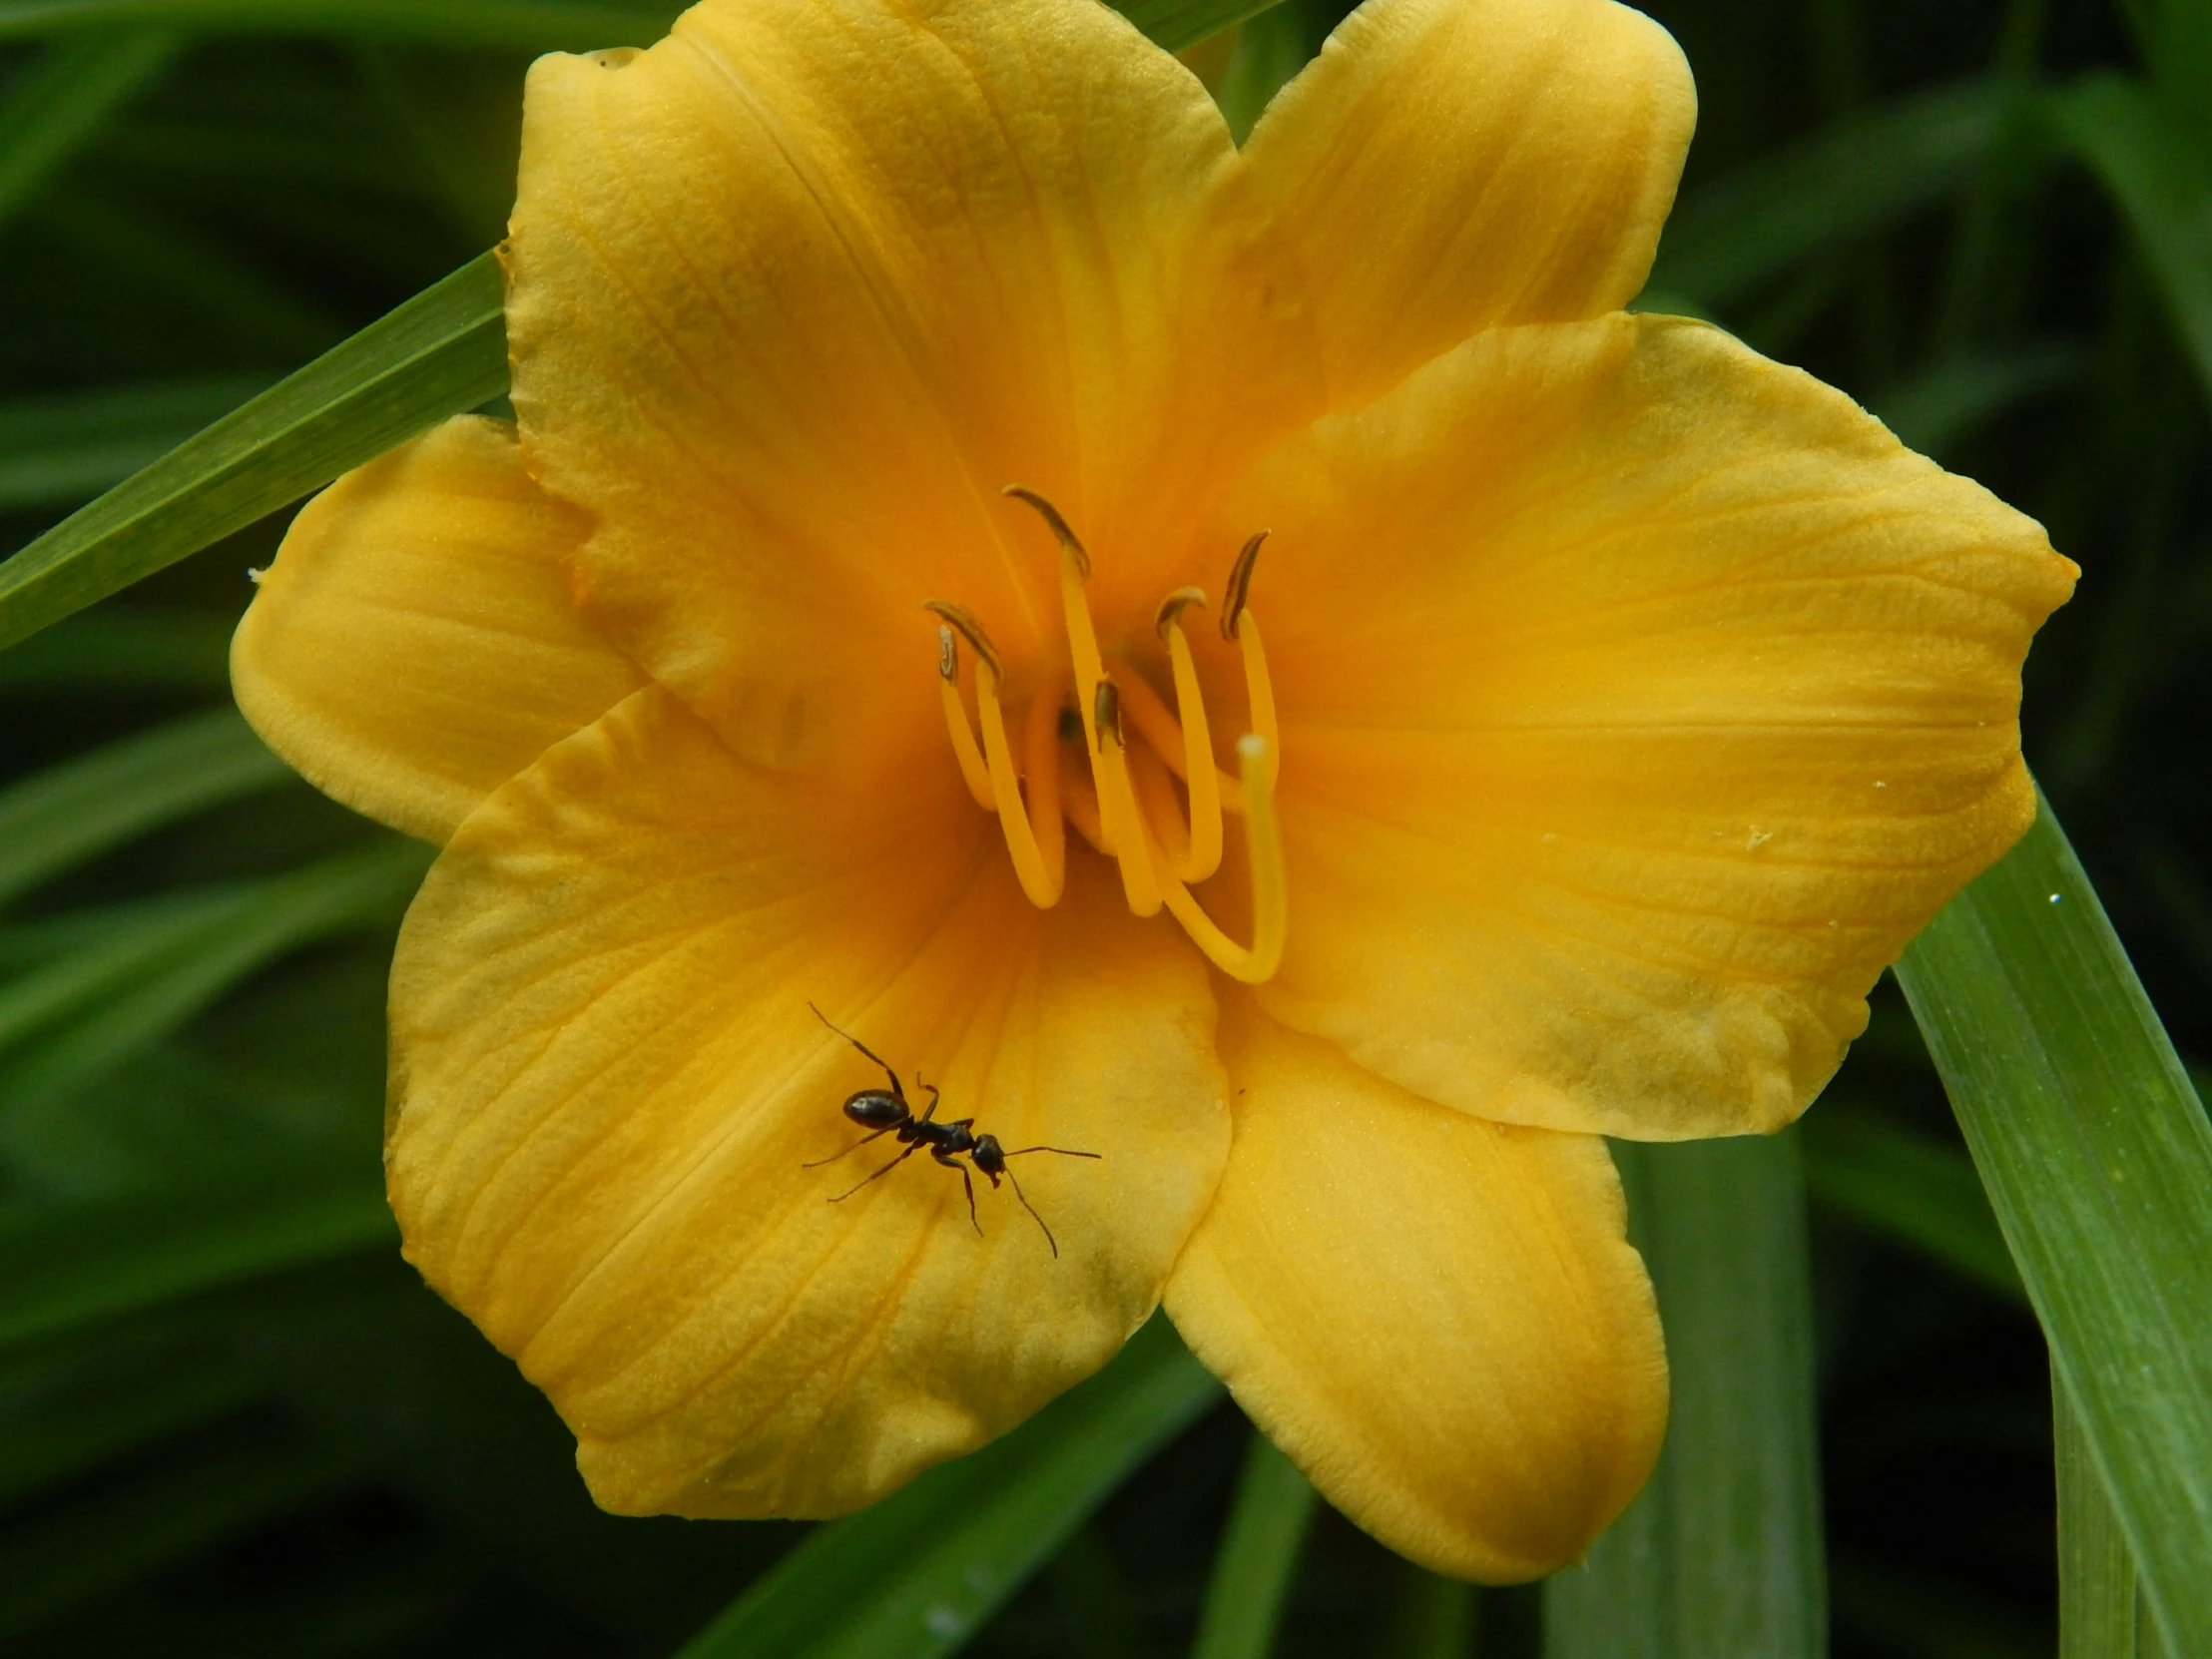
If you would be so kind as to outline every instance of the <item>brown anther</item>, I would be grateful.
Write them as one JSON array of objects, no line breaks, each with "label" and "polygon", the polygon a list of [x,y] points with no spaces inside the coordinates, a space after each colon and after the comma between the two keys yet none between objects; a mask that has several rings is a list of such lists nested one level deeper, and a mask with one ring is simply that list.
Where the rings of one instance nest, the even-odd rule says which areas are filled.
[{"label": "brown anther", "polygon": [[[1004,675],[1001,660],[978,620],[963,607],[950,602],[933,599],[925,602],[924,609],[936,615],[959,633],[987,666],[996,682],[1003,683]],[[955,679],[957,671],[956,658],[947,654],[951,649],[940,627],[940,674],[948,680]]]},{"label": "brown anther", "polygon": [[1182,610],[1193,605],[1204,608],[1208,602],[1205,591],[1192,585],[1174,590],[1163,599],[1156,610],[1155,625],[1157,634],[1165,641],[1170,624],[1176,620]]},{"label": "brown anther", "polygon": [[1053,504],[1040,494],[1020,484],[1010,484],[1002,488],[1002,494],[1023,501],[1043,518],[1064,551],[1074,563],[1078,575],[1087,580],[1091,572],[1090,560],[1085,548]]},{"label": "brown anther", "polygon": [[1271,532],[1263,529],[1251,537],[1244,545],[1232,567],[1228,581],[1228,599],[1221,621],[1221,630],[1224,640],[1237,640],[1240,619],[1248,601],[1250,587],[1259,551]]},{"label": "brown anther", "polygon": [[1126,748],[1121,721],[1119,690],[1111,680],[1100,680],[1096,687],[1094,697],[1094,721],[1102,750],[1110,740],[1115,749]]}]

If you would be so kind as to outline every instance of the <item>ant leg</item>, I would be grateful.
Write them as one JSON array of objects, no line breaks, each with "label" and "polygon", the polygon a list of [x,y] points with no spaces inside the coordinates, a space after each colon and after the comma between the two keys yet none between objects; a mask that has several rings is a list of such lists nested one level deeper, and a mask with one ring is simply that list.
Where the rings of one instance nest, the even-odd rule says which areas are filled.
[{"label": "ant leg", "polygon": [[852,1152],[858,1150],[884,1134],[893,1132],[897,1126],[891,1125],[876,1131],[826,1159],[803,1163],[802,1168],[809,1169],[820,1167],[837,1161]]},{"label": "ant leg", "polygon": [[932,1158],[942,1166],[956,1170],[961,1174],[972,1224],[980,1238],[982,1231],[977,1213],[971,1179],[967,1167],[958,1160],[958,1153],[948,1153],[943,1147],[932,1148]]},{"label": "ant leg", "polygon": [[895,1098],[904,1101],[903,1090],[897,1075],[888,1064],[854,1037],[830,1021],[810,999],[808,1005],[821,1021],[833,1032],[843,1038],[868,1059],[884,1069]]},{"label": "ant leg", "polygon": [[921,1148],[922,1143],[916,1142],[909,1145],[906,1150],[845,1192],[834,1197],[830,1202],[842,1202],[896,1167]]},{"label": "ant leg", "polygon": [[1051,1152],[1061,1155],[1096,1160],[1101,1160],[1103,1155],[1095,1152],[1083,1151],[1041,1145],[1006,1151],[1001,1155],[1008,1157],[1016,1156],[1037,1152]]},{"label": "ant leg", "polygon": [[[1020,1203],[1033,1217],[1043,1232],[1054,1259],[1058,1257],[1056,1242],[1049,1228],[1044,1222],[1041,1216],[1027,1200],[1017,1180],[1009,1169],[1006,1173]],[[1028,1149],[1029,1150],[1058,1150],[1047,1148]]]}]

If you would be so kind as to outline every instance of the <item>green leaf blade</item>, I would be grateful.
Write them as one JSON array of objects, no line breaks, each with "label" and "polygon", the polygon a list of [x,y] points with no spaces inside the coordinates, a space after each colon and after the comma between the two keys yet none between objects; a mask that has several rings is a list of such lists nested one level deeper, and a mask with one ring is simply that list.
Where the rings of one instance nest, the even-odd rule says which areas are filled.
[{"label": "green leaf blade", "polygon": [[1947,905],[1900,961],[1898,971],[1946,1087],[2025,1287],[2050,1342],[2054,1368],[2079,1412],[2092,1459],[2107,1486],[2151,1601],[2180,1652],[2212,1652],[2212,1126],[2063,832],[2045,805],[2022,843]]},{"label": "green leaf blade", "polygon": [[177,52],[178,37],[163,31],[136,31],[114,35],[96,34],[58,43],[12,83],[0,108],[0,222],[6,222],[100,128],[110,114],[163,71]]},{"label": "green leaf blade", "polygon": [[1686,197],[1666,227],[1649,284],[1653,292],[1680,293],[1700,306],[1726,306],[1826,247],[1894,225],[1962,187],[2021,102],[2017,90],[1996,79],[1979,79],[1922,94],[1833,125],[1796,147],[1752,163]]},{"label": "green leaf blade", "polygon": [[1286,1455],[1255,1429],[1240,1475],[1227,1528],[1213,1569],[1192,1659],[1265,1659],[1272,1650],[1301,1549],[1319,1503],[1319,1495]]},{"label": "green leaf blade", "polygon": [[49,877],[164,824],[286,782],[291,774],[233,710],[219,710],[186,718],[112,744],[0,790],[0,906]]},{"label": "green leaf blade", "polygon": [[983,1450],[930,1471],[866,1511],[821,1528],[711,1626],[683,1648],[677,1659],[745,1659],[772,1653],[783,1659],[935,1659],[958,1648],[1139,1463],[1221,1397],[1220,1384],[1187,1353],[1162,1318],[1156,1317],[1107,1369]]},{"label": "green leaf blade", "polygon": [[502,282],[495,260],[487,253],[400,306],[75,514],[0,565],[0,647],[14,643],[263,517],[444,418],[499,396],[507,387]]},{"label": "green leaf blade", "polygon": [[1795,1138],[1789,1135],[1661,1145],[1614,1144],[1630,1200],[1632,1235],[1650,1266],[1667,1332],[1673,1394],[1667,1444],[1650,1484],[1578,1566],[1557,1572],[1544,1586],[1545,1659],[1820,1659],[1826,1652],[1827,1617],[1819,1505],[1810,1299],[1802,1180]]},{"label": "green leaf blade", "polygon": [[0,6],[0,41],[76,31],[125,27],[156,27],[200,33],[329,35],[403,40],[453,47],[503,47],[531,51],[578,50],[648,45],[665,33],[682,6],[645,0],[630,5],[597,0],[17,0]]},{"label": "green leaf blade", "polygon": [[2208,396],[2212,396],[2212,169],[2202,148],[2143,87],[2117,75],[2098,75],[2055,96],[2052,106],[2058,131],[2106,189],[2128,224],[2156,278],[2168,310]]}]

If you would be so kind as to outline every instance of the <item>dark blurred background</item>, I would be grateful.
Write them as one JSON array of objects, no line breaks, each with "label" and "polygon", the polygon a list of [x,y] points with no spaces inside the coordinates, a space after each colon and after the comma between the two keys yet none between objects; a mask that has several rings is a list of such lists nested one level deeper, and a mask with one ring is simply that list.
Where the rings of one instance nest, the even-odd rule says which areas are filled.
[{"label": "dark blurred background", "polygon": [[[614,1521],[589,1506],[550,1408],[398,1262],[380,1196],[381,991],[393,927],[428,856],[323,802],[267,757],[226,710],[225,640],[282,529],[279,517],[0,656],[0,1650],[27,1655],[660,1655],[672,1651],[800,1536],[795,1525]],[[2212,863],[2205,836],[2212,636],[2205,414],[2212,348],[2212,165],[2202,51],[2175,15],[2098,0],[1656,0],[1698,75],[1701,130],[1646,306],[1704,314],[1852,392],[1907,438],[2042,520],[2085,577],[2029,662],[2026,749],[2185,1056],[2212,1056]],[[281,33],[164,33],[65,28],[67,7],[0,6],[0,547],[11,547],[497,240],[510,196],[522,68],[534,25],[409,24],[410,4],[372,28],[302,0]],[[2051,1445],[2046,1365],[1909,1014],[1886,981],[1871,1032],[1805,1126],[1834,1652],[1846,1659],[2031,1659],[2056,1652]],[[1143,1466],[971,1646],[976,1654],[1126,1659],[1187,1649],[1248,1430],[1224,1405]],[[1305,1545],[1280,1653],[1413,1653],[1421,1577],[1326,1512]],[[1296,0],[1194,58],[1242,113],[1324,36],[1343,6]],[[1483,1595],[1464,1653],[1533,1655],[1540,1598],[1527,1589]]]}]

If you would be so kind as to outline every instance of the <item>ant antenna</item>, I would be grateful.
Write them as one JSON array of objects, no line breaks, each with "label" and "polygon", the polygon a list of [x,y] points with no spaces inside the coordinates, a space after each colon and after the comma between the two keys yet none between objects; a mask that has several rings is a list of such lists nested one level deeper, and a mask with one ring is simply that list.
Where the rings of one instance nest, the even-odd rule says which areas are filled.
[{"label": "ant antenna", "polygon": [[816,1004],[809,1000],[807,1005],[827,1027],[849,1043],[858,1051],[875,1064],[882,1067],[896,1086],[896,1075],[888,1063],[850,1034],[829,1020]]},{"label": "ant antenna", "polygon": [[1017,1156],[1037,1152],[1049,1152],[1065,1156],[1070,1156],[1095,1160],[1102,1160],[1102,1154],[1090,1151],[1080,1151],[1040,1145],[1003,1152],[1002,1156],[1007,1157]]},{"label": "ant antenna", "polygon": [[[1053,1259],[1058,1259],[1057,1245],[1051,1231],[1041,1216],[1028,1201],[1012,1172],[1007,1170],[1006,1175],[1019,1201],[1037,1223],[1047,1240]],[[1048,1148],[1032,1148],[1027,1150],[1059,1150]],[[1098,1156],[1095,1154],[1072,1154],[1079,1156]]]}]

